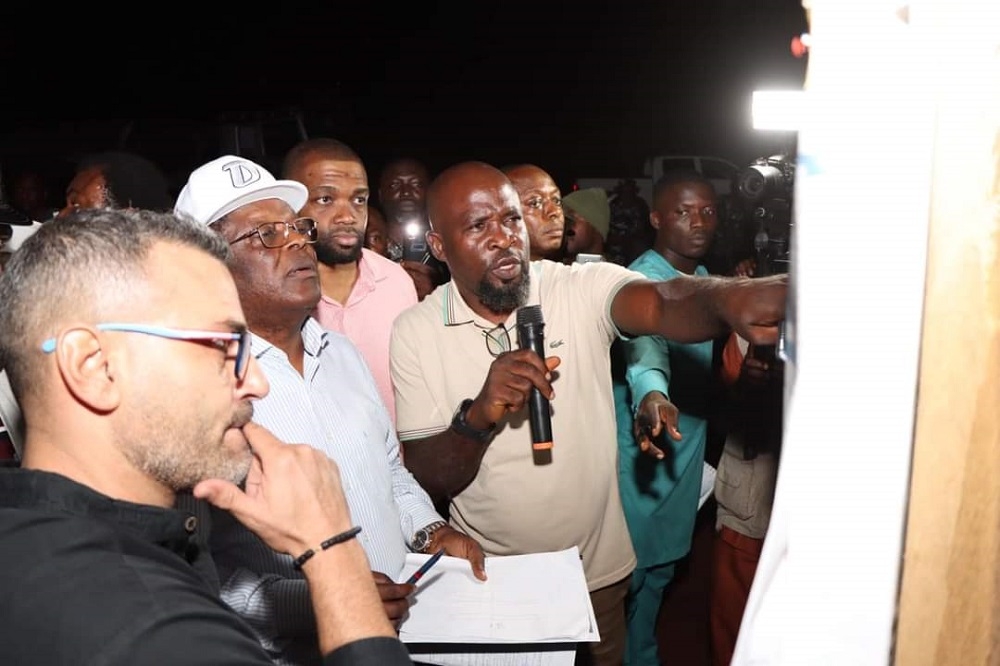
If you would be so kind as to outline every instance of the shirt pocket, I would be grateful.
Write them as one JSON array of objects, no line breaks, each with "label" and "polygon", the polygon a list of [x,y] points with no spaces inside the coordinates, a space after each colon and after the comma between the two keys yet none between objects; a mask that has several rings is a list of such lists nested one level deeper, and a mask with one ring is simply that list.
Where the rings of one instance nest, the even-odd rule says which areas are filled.
[{"label": "shirt pocket", "polygon": [[723,454],[718,467],[715,491],[715,497],[718,504],[735,517],[742,521],[748,521],[754,516],[756,509],[755,495],[760,494],[754,492],[755,485],[754,481],[755,467],[752,460],[744,460],[741,456],[733,455],[727,449]]}]

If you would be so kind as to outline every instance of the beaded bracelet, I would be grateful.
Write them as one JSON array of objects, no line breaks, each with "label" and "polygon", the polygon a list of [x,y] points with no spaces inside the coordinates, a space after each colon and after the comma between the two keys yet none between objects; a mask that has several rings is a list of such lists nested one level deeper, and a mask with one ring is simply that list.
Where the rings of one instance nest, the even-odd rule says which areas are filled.
[{"label": "beaded bracelet", "polygon": [[[355,526],[324,541],[320,545],[320,550],[326,550],[335,545],[346,542],[356,537],[363,529],[359,526]],[[317,553],[314,549],[309,549],[293,560],[293,566],[296,570],[300,570],[305,563]]]}]

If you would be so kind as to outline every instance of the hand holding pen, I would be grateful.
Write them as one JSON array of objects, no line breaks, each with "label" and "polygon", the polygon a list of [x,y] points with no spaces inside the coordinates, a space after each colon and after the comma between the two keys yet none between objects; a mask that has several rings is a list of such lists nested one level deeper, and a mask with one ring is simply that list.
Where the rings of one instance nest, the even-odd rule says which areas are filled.
[{"label": "hand holding pen", "polygon": [[416,571],[408,578],[405,584],[414,585],[438,562],[445,552],[445,548],[441,548],[436,552]]}]

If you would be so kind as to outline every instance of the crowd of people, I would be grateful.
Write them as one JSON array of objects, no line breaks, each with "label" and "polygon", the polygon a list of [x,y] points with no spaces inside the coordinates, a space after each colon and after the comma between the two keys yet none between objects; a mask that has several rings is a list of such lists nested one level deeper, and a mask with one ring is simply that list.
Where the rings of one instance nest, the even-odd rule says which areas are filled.
[{"label": "crowd of people", "polygon": [[[767,524],[781,442],[781,364],[769,351],[785,311],[784,276],[753,278],[752,260],[714,276],[703,265],[720,223],[713,184],[695,172],[670,172],[658,181],[648,204],[627,189],[563,191],[540,165],[462,162],[434,174],[412,156],[391,161],[372,180],[358,151],[334,138],[310,138],[290,149],[275,174],[248,158],[226,154],[194,168],[175,195],[154,162],[116,150],[86,157],[66,185],[64,207],[13,197],[23,217],[0,274],[0,416],[7,436],[6,465],[0,472],[0,573],[6,600],[0,607],[0,636],[13,663],[166,663],[390,664],[411,662],[396,633],[409,609],[414,587],[399,582],[406,554],[443,552],[466,561],[473,577],[488,580],[487,557],[579,548],[601,641],[579,647],[580,664],[641,666],[669,661],[669,647],[656,644],[657,613],[679,562],[689,554],[706,460],[718,468],[711,627],[714,662],[728,665]],[[553,447],[544,465],[533,456],[528,399],[536,390],[550,403]],[[547,357],[518,344],[516,326],[519,309],[542,307]],[[717,461],[706,454],[712,431],[725,439]]]}]

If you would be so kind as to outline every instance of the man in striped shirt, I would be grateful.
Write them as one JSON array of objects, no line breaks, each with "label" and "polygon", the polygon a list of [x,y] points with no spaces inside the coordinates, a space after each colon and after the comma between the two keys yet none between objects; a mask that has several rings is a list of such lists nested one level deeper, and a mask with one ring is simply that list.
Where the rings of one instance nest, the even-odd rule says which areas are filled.
[{"label": "man in striped shirt", "polygon": [[[321,295],[313,246],[317,237],[315,220],[295,217],[306,201],[307,189],[299,182],[276,179],[262,167],[244,158],[225,156],[195,169],[178,198],[176,210],[212,227],[231,244],[230,267],[252,337],[252,353],[271,384],[270,394],[255,403],[254,419],[283,440],[306,443],[327,453],[339,466],[352,517],[363,528],[359,538],[369,559],[387,613],[396,623],[405,615],[412,586],[395,584],[408,552],[445,550],[446,554],[469,559],[476,575],[485,580],[483,551],[476,541],[449,526],[435,510],[431,500],[402,464],[396,432],[367,365],[355,346],[346,337],[323,329],[311,315]],[[307,583],[287,555],[274,552],[253,534],[220,512],[212,513],[211,546],[222,583],[222,598],[246,619],[277,663],[312,663],[319,660]]]}]

